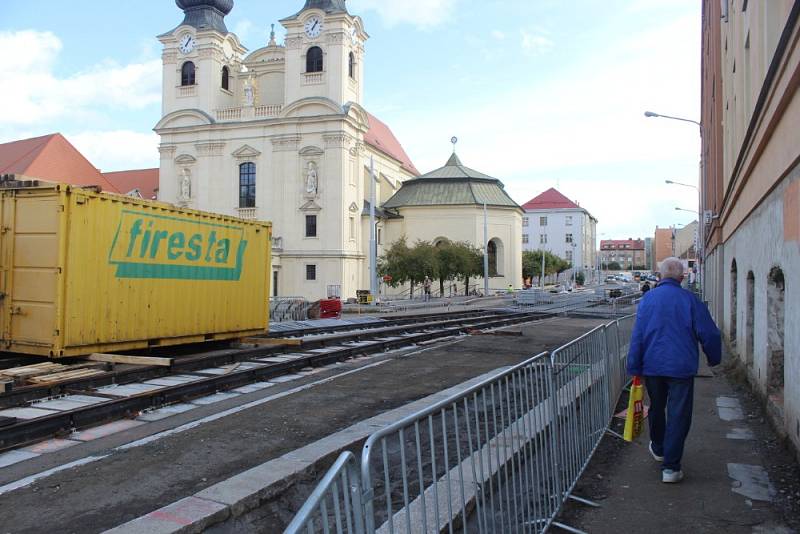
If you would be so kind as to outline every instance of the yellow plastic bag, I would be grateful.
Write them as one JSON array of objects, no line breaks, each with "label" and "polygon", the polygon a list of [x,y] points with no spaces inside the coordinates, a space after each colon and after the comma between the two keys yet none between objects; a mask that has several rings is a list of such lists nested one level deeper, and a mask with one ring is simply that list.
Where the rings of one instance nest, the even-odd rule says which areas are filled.
[{"label": "yellow plastic bag", "polygon": [[641,377],[635,376],[630,389],[628,408],[625,421],[624,436],[625,441],[632,442],[642,431],[644,416],[644,404],[643,406],[644,392]]}]

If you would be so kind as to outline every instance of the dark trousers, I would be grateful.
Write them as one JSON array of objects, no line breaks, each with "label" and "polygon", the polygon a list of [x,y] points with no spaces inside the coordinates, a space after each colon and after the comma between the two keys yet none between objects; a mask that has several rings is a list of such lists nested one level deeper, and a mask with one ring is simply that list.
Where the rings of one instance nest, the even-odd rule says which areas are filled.
[{"label": "dark trousers", "polygon": [[653,451],[658,455],[664,457],[662,469],[680,470],[685,440],[688,435],[691,424],[693,404],[693,378],[681,379],[666,377],[647,376],[644,381],[651,403],[648,416],[649,422],[650,439],[653,445]]}]

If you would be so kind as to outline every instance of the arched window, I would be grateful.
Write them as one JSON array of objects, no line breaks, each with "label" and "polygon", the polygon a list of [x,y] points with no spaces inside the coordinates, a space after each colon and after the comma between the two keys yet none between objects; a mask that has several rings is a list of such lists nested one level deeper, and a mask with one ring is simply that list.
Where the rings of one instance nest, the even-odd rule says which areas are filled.
[{"label": "arched window", "polygon": [[349,57],[348,68],[349,76],[350,78],[355,80],[355,56],[353,52],[350,52]]},{"label": "arched window", "polygon": [[306,72],[310,73],[323,71],[323,50],[319,47],[315,46],[308,49],[306,58],[307,62],[306,68]]},{"label": "arched window", "polygon": [[221,85],[222,89],[227,90],[229,90],[229,70],[227,66],[223,66],[221,74]]},{"label": "arched window", "polygon": [[490,277],[498,275],[497,252],[497,244],[493,241],[489,241],[487,251],[488,249],[488,273]]},{"label": "arched window", "polygon": [[767,286],[767,369],[768,373],[767,380],[767,391],[770,397],[783,398],[785,382],[785,279],[783,271],[778,267],[774,267],[770,270]]},{"label": "arched window", "polygon": [[256,207],[256,168],[254,163],[250,162],[246,162],[239,165],[239,208],[251,208]]},{"label": "arched window", "polygon": [[193,62],[187,61],[182,65],[181,72],[181,85],[186,86],[195,85],[195,66]]}]

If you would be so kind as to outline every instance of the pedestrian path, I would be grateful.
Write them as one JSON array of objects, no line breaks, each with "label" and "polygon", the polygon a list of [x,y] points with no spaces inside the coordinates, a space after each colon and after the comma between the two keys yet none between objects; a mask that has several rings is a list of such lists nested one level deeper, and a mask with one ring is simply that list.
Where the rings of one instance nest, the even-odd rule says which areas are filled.
[{"label": "pedestrian path", "polygon": [[763,533],[784,534],[800,532],[800,469],[792,456],[782,448],[764,419],[757,403],[730,379],[731,373],[719,368],[712,370],[702,367],[695,381],[695,401],[692,429],[686,444],[683,466],[686,478],[681,484],[663,484],[660,480],[660,465],[649,455],[647,429],[632,445],[610,437],[605,438],[575,490],[576,495],[597,501],[602,507],[591,508],[570,504],[563,514],[565,523],[592,534],[628,532],[633,533]]}]

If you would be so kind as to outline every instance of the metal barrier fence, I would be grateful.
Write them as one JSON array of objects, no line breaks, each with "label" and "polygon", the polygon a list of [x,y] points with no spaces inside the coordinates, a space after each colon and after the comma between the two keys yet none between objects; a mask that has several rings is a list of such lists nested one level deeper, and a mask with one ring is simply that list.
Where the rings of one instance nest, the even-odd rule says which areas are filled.
[{"label": "metal barrier fence", "polygon": [[453,531],[488,533],[543,532],[552,525],[565,526],[554,522],[567,498],[586,501],[570,495],[610,424],[617,400],[627,381],[624,362],[635,317],[628,317],[605,324],[550,353],[543,353],[487,379],[458,394],[385,427],[369,437],[362,449],[360,475],[354,472],[354,458],[350,451],[342,454],[288,528],[286,533],[314,532],[402,534]]}]

